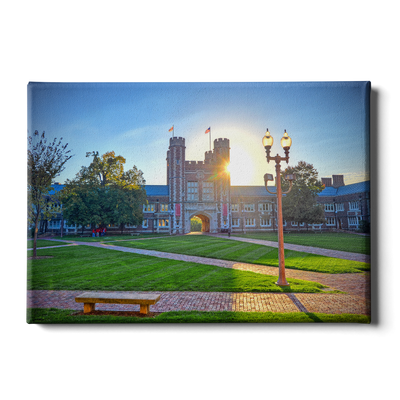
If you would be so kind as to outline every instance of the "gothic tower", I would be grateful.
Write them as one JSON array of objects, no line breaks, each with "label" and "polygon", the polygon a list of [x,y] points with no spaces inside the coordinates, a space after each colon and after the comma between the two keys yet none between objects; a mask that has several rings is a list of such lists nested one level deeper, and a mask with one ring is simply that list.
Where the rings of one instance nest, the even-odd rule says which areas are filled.
[{"label": "gothic tower", "polygon": [[184,220],[183,216],[184,208],[185,176],[185,139],[181,137],[171,137],[170,142],[169,149],[167,153],[167,183],[169,187],[169,200],[172,212],[171,219],[171,233],[184,233]]},{"label": "gothic tower", "polygon": [[217,178],[215,181],[215,201],[217,202],[218,212],[218,228],[224,230],[230,228],[230,186],[230,175],[227,169],[230,159],[229,139],[216,139],[214,142],[214,147],[213,162],[215,166],[215,173]]}]

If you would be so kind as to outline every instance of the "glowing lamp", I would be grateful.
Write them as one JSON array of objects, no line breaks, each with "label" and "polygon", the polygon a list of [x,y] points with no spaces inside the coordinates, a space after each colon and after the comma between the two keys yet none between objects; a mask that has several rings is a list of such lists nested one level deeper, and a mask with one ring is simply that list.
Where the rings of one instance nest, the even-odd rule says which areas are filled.
[{"label": "glowing lamp", "polygon": [[284,134],[281,140],[281,145],[283,148],[284,149],[288,149],[290,148],[292,143],[292,140],[288,135],[285,128],[285,130]]},{"label": "glowing lamp", "polygon": [[268,130],[267,128],[267,130],[264,137],[263,137],[262,141],[264,148],[271,148],[273,144],[273,139]]}]

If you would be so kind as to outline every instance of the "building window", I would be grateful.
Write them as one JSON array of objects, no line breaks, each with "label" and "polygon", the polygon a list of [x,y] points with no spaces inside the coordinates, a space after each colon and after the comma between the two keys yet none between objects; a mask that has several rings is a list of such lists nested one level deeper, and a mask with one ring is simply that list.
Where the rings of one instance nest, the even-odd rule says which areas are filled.
[{"label": "building window", "polygon": [[260,221],[260,226],[264,227],[269,226],[271,226],[271,220],[270,218],[266,219],[268,218],[262,218]]},{"label": "building window", "polygon": [[349,203],[349,210],[353,210],[352,211],[360,209],[359,208],[359,206],[357,201],[352,201],[350,202]]},{"label": "building window", "polygon": [[142,226],[144,228],[148,228],[148,219],[143,219]]},{"label": "building window", "polygon": [[165,226],[165,228],[169,227],[169,219],[158,219],[158,226],[164,228]]},{"label": "building window", "polygon": [[143,206],[143,212],[154,212],[154,204],[146,204],[144,205]]},{"label": "building window", "polygon": [[239,204],[231,204],[231,211],[234,212],[239,212]]},{"label": "building window", "polygon": [[272,204],[270,203],[259,203],[258,205],[258,209],[261,213],[262,211],[266,212],[271,212],[272,210]]},{"label": "building window", "polygon": [[336,211],[344,211],[344,203],[336,203]]},{"label": "building window", "polygon": [[168,212],[168,204],[160,204],[160,212]]},{"label": "building window", "polygon": [[198,182],[195,182],[191,181],[187,183],[187,200],[190,201],[198,201]]},{"label": "building window", "polygon": [[233,218],[232,221],[232,227],[239,227],[240,225],[240,220],[237,218]]},{"label": "building window", "polygon": [[348,222],[349,226],[358,226],[359,222],[359,217],[355,216],[353,217],[348,217]]},{"label": "building window", "polygon": [[291,222],[291,226],[298,226],[298,222],[292,221]]},{"label": "building window", "polygon": [[244,211],[247,212],[254,212],[255,210],[254,204],[244,204]]},{"label": "building window", "polygon": [[334,203],[330,203],[328,204],[324,204],[325,213],[326,212],[334,212]]},{"label": "building window", "polygon": [[333,217],[327,217],[325,218],[326,222],[326,225],[329,226],[334,226],[336,222],[335,223],[335,218]]},{"label": "building window", "polygon": [[202,188],[203,190],[203,201],[213,201],[214,199],[214,183],[212,182],[203,182]]},{"label": "building window", "polygon": [[245,226],[255,226],[255,218],[246,218],[245,221]]}]

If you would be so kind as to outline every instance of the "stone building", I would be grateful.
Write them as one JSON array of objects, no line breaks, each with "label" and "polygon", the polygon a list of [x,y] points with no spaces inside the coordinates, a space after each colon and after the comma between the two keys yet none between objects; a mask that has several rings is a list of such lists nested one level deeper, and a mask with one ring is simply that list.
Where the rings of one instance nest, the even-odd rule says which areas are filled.
[{"label": "stone building", "polygon": [[[229,173],[226,168],[230,160],[229,139],[215,139],[213,150],[205,151],[204,161],[187,161],[185,154],[185,138],[173,137],[169,139],[169,146],[166,159],[167,185],[146,185],[147,203],[143,205],[143,223],[139,226],[124,226],[124,232],[138,232],[180,234],[190,233],[191,219],[196,216],[202,220],[202,231],[211,233],[228,232],[275,231],[277,227],[276,222],[276,196],[267,192],[264,186],[231,186]],[[370,185],[368,181],[345,185],[343,175],[333,175],[332,178],[321,178],[326,187],[318,196],[317,202],[324,206],[325,216],[325,224],[307,225],[284,221],[284,230],[353,230],[358,229],[360,221],[370,221]],[[43,221],[40,231],[59,232],[61,228],[61,215],[48,223]],[[78,232],[81,228],[70,226],[65,222],[63,226],[64,233]],[[119,227],[110,225],[108,232],[117,231]],[[62,189],[63,185],[53,185],[54,192]],[[275,187],[269,189],[274,192]]]}]

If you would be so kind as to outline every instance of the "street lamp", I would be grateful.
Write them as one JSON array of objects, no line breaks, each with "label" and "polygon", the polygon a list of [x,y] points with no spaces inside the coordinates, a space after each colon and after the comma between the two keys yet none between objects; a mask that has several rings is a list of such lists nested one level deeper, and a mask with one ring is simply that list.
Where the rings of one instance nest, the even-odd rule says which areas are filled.
[{"label": "street lamp", "polygon": [[278,246],[279,268],[279,280],[275,283],[279,286],[289,286],[285,276],[284,246],[283,233],[282,197],[282,194],[286,194],[290,192],[292,188],[292,183],[295,178],[294,174],[286,175],[285,179],[289,181],[290,185],[289,190],[285,192],[282,192],[280,175],[281,171],[280,162],[284,160],[287,164],[289,160],[289,150],[293,140],[290,138],[285,129],[284,135],[281,140],[281,145],[285,152],[285,157],[282,157],[277,154],[274,158],[270,156],[271,148],[273,144],[273,139],[268,130],[266,132],[262,140],[263,145],[266,151],[267,162],[275,161],[276,175],[275,179],[276,185],[276,193],[270,192],[268,188],[268,181],[273,181],[273,174],[265,174],[264,178],[266,190],[271,194],[276,194],[278,208],[277,212],[278,224]]}]

